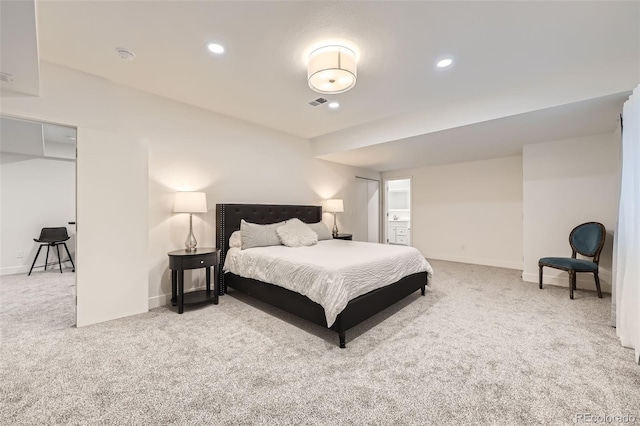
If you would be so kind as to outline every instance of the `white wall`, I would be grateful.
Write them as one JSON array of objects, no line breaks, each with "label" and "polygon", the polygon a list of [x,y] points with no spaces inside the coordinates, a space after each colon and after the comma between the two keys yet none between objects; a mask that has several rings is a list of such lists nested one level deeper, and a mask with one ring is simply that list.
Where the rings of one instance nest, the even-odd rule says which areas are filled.
[{"label": "white wall", "polygon": [[[1,208],[0,239],[1,252],[0,257],[0,275],[28,272],[40,245],[32,240],[38,237],[42,227],[67,227],[72,239],[66,243],[74,258],[75,247],[74,226],[67,226],[67,222],[75,220],[75,162],[70,161],[8,153],[1,153],[0,158],[0,204]],[[36,266],[45,264],[46,248],[43,248]],[[50,253],[49,262],[57,261],[56,254]],[[67,255],[61,247],[61,257],[66,260]],[[23,258],[17,258],[18,252],[22,252]],[[72,267],[69,262],[62,267]],[[39,268],[33,271],[43,271]]]},{"label": "white wall", "polygon": [[522,264],[522,157],[510,157],[489,160],[445,165],[383,173],[384,180],[412,176],[412,245],[419,249],[427,258],[520,269]]},{"label": "white wall", "polygon": [[[527,145],[523,148],[524,267],[523,276],[524,281],[538,282],[538,258],[552,256],[571,257],[571,250],[568,240],[569,233],[576,226],[584,222],[595,221],[603,223],[607,229],[607,238],[600,260],[600,275],[603,291],[611,291],[612,242],[617,216],[619,185],[619,162],[620,158],[619,137],[614,133],[574,139]],[[544,282],[568,287],[568,273],[544,267]],[[593,274],[577,274],[577,288],[595,289]]]},{"label": "white wall", "polygon": [[[167,252],[184,246],[188,225],[186,216],[172,214],[174,192],[178,190],[198,190],[207,192],[210,213],[194,216],[194,231],[200,247],[215,246],[215,203],[223,202],[318,204],[322,199],[337,197],[344,198],[345,213],[338,214],[341,230],[348,233],[353,223],[351,206],[355,197],[355,175],[379,179],[379,173],[314,159],[309,141],[235,119],[122,86],[98,77],[44,62],[41,66],[41,97],[2,97],[2,113],[119,133],[135,139],[145,139],[148,143],[149,189],[148,200],[148,227],[149,243],[148,263],[149,267],[148,291],[151,307],[166,303],[170,291]],[[201,282],[205,273],[196,270],[194,274]],[[113,173],[117,173],[117,164],[113,164]],[[114,197],[113,203],[121,201]]]},{"label": "white wall", "polygon": [[77,244],[78,252],[76,273],[77,295],[77,326],[83,326],[146,312],[148,308],[148,268],[145,261],[148,251],[147,219],[148,215],[147,194],[148,190],[147,149],[145,142],[119,134],[78,127],[77,160]]}]

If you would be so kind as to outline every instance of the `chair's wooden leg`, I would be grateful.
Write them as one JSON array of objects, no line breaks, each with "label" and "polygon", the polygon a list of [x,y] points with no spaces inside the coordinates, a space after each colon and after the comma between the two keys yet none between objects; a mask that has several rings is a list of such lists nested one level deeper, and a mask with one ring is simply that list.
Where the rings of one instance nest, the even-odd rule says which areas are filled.
[{"label": "chair's wooden leg", "polygon": [[596,271],[595,273],[594,271],[594,275],[597,291],[599,299],[600,298],[602,298],[602,296],[598,271]]},{"label": "chair's wooden leg", "polygon": [[574,299],[574,295],[575,275],[575,271],[569,271],[569,275],[570,293],[570,299]]},{"label": "chair's wooden leg", "polygon": [[38,257],[41,250],[43,246],[41,244],[34,259],[29,272],[28,275],[29,277],[30,275]]},{"label": "chair's wooden leg", "polygon": [[539,265],[539,288],[542,289],[543,287],[543,265]]}]

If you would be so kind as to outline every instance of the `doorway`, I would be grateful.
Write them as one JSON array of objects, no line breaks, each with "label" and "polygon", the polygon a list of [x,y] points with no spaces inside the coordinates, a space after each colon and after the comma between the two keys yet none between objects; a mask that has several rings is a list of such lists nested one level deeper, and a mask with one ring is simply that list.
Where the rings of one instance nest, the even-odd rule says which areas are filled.
[{"label": "doorway", "polygon": [[411,246],[411,212],[412,206],[411,183],[411,177],[385,180],[385,224],[384,228],[385,232],[385,240],[387,244],[404,245]]},{"label": "doorway", "polygon": [[[74,326],[76,322],[76,212],[76,149],[77,129],[73,127],[18,118],[2,115],[0,119],[0,179],[1,183],[0,242],[3,249],[0,258],[0,272],[3,281],[2,290],[4,302],[1,307],[3,316],[10,322],[27,316],[37,322],[41,330]],[[43,228],[63,228],[69,238],[65,241],[68,251],[62,246],[42,246],[33,240],[39,238]],[[57,231],[56,238],[66,238]],[[69,254],[74,263],[69,260]]]},{"label": "doorway", "polygon": [[380,181],[356,176],[356,195],[355,200],[356,204],[355,213],[355,226],[353,234],[353,240],[358,241],[380,243]]}]

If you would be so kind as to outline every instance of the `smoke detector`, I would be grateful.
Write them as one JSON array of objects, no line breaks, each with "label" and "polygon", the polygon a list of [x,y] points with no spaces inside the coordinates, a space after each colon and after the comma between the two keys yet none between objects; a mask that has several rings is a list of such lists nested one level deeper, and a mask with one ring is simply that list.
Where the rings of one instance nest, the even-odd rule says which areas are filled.
[{"label": "smoke detector", "polygon": [[13,82],[13,75],[8,73],[2,72],[0,72],[0,81],[9,83]]},{"label": "smoke detector", "polygon": [[119,47],[115,49],[120,59],[129,61],[133,61],[135,58],[135,54],[132,52],[124,48]]}]

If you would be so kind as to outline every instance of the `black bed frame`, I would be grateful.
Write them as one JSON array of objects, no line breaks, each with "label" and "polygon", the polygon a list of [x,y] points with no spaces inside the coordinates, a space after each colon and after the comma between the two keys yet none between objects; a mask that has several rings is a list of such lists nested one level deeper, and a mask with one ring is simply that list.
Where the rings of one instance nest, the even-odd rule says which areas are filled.
[{"label": "black bed frame", "polygon": [[[297,218],[307,223],[316,223],[322,219],[322,207],[315,206],[245,204],[216,204],[216,221],[217,239],[216,248],[220,249],[220,263],[224,263],[231,233],[240,229],[240,223],[242,219],[253,223],[268,224],[290,219]],[[338,333],[341,348],[346,348],[345,331],[385,309],[419,289],[424,296],[428,277],[425,271],[402,278],[396,283],[377,289],[353,299],[339,315],[330,329]],[[223,268],[218,268],[220,294],[225,294],[228,286],[285,311],[327,328],[324,308],[303,295],[275,285],[223,272]]]}]

